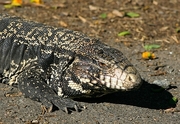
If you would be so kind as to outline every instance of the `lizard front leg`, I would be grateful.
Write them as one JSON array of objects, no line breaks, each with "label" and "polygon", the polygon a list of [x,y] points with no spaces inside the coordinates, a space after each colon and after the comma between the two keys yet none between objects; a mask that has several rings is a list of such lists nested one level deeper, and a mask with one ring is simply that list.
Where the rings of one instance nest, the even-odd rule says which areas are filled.
[{"label": "lizard front leg", "polygon": [[57,95],[55,91],[51,88],[50,88],[46,82],[46,80],[40,76],[39,72],[34,71],[34,68],[32,69],[22,72],[18,78],[19,85],[18,86],[21,92],[27,97],[33,100],[39,101],[47,108],[48,112],[51,112],[53,107],[53,105],[64,111],[68,113],[69,110],[74,110],[78,111],[80,108],[80,106],[74,101],[70,99],[61,97]]}]

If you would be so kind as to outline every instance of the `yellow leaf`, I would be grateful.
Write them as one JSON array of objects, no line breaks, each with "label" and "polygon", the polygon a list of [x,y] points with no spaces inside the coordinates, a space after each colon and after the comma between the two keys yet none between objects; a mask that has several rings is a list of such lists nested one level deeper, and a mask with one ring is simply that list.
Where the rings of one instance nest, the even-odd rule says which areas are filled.
[{"label": "yellow leaf", "polygon": [[145,59],[155,59],[156,58],[154,53],[148,52],[143,52],[142,54],[142,58]]},{"label": "yellow leaf", "polygon": [[41,0],[30,0],[31,4],[32,3],[40,4],[44,2]]},{"label": "yellow leaf", "polygon": [[21,6],[22,4],[22,0],[12,0],[11,5],[14,6]]},{"label": "yellow leaf", "polygon": [[7,9],[13,8],[11,7],[14,7],[10,4],[6,5],[3,6]]}]

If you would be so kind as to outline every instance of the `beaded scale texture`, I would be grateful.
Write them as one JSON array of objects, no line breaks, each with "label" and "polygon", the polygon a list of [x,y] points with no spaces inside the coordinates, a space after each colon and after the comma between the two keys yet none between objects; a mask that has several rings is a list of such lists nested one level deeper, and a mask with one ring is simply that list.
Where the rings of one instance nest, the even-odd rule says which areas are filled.
[{"label": "beaded scale texture", "polygon": [[52,111],[53,105],[66,112],[73,109],[78,111],[81,107],[78,103],[72,100],[72,98],[87,97],[97,97],[109,93],[120,91],[127,91],[135,89],[141,85],[142,81],[140,75],[134,67],[120,51],[102,43],[97,39],[93,39],[79,32],[61,28],[57,28],[26,20],[18,17],[13,17],[1,13],[0,18],[0,74],[1,82],[11,85],[17,85],[20,91],[27,97],[34,100],[39,101],[46,107],[48,111]]}]

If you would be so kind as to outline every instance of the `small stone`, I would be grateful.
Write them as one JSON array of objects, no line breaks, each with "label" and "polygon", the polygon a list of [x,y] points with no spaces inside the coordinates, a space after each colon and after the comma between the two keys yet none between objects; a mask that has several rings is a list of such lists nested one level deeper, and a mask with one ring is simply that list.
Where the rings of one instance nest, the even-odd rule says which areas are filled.
[{"label": "small stone", "polygon": [[170,86],[170,81],[166,80],[168,79],[164,79],[162,80],[154,80],[152,84],[158,85],[159,86],[165,89],[169,88]]},{"label": "small stone", "polygon": [[34,124],[38,124],[40,122],[37,120],[32,120],[31,123]]}]

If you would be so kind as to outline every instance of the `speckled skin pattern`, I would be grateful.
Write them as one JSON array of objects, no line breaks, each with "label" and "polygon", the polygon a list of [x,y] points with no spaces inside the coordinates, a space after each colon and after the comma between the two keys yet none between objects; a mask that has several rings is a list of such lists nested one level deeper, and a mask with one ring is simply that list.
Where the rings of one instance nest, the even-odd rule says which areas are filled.
[{"label": "speckled skin pattern", "polygon": [[34,100],[39,101],[46,107],[48,111],[52,111],[53,105],[66,112],[73,109],[79,110],[81,106],[70,98],[83,97],[96,97],[101,95],[118,91],[126,91],[134,89],[140,86],[141,82],[141,77],[137,71],[121,52],[102,43],[96,39],[92,39],[85,35],[84,34],[66,29],[52,27],[22,19],[18,17],[11,17],[7,15],[0,15],[0,74],[1,82],[11,85],[17,85],[21,92],[27,97]]}]

